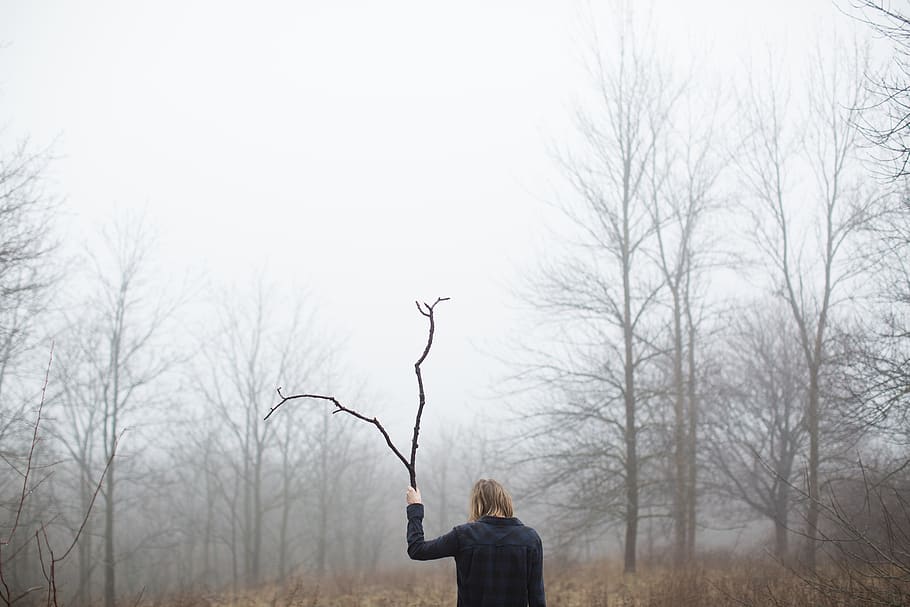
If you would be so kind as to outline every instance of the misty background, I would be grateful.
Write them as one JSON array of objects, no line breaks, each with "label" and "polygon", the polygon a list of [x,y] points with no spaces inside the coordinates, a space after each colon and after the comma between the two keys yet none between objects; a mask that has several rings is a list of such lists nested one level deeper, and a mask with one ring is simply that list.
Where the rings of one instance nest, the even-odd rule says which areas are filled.
[{"label": "misty background", "polygon": [[2,524],[0,571],[13,588],[43,586],[49,547],[66,556],[56,574],[66,604],[199,591],[240,590],[301,575],[354,577],[406,567],[403,502],[408,477],[376,430],[317,401],[291,401],[264,422],[282,390],[326,394],[383,423],[400,449],[409,445],[418,395],[412,366],[426,344],[427,324],[413,304],[451,296],[437,308],[435,342],[423,370],[427,396],[416,469],[431,535],[465,521],[469,488],[478,477],[495,476],[514,492],[519,517],[539,530],[553,563],[615,556],[632,572],[639,562],[683,562],[715,549],[812,563],[826,513],[817,507],[819,492],[840,490],[849,509],[863,500],[854,484],[867,476],[907,484],[908,217],[903,169],[874,139],[883,119],[876,87],[898,67],[892,42],[860,19],[857,5],[826,0],[753,2],[633,2],[287,3],[0,2],[0,432]]}]

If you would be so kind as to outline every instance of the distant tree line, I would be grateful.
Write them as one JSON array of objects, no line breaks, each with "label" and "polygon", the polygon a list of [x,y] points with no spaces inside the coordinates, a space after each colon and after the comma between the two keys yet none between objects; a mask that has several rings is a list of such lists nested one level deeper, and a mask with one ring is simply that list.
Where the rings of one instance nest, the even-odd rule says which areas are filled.
[{"label": "distant tree line", "polygon": [[[114,604],[181,592],[238,591],[302,575],[314,580],[371,573],[385,563],[403,560],[400,504],[389,496],[402,496],[406,483],[372,433],[318,404],[283,407],[280,420],[263,421],[281,385],[350,393],[352,401],[368,397],[312,299],[271,285],[262,276],[243,288],[205,284],[205,290],[181,281],[156,264],[154,232],[142,216],[115,216],[77,259],[66,260],[53,238],[54,209],[40,189],[46,156],[29,156],[23,146],[5,157],[0,173],[1,239],[0,286],[2,290],[0,377],[0,604]],[[454,426],[427,441],[423,466],[442,513],[460,518],[471,480],[486,469],[484,436]],[[430,522],[442,531],[443,520]]]},{"label": "distant tree line", "polygon": [[[32,314],[11,306],[7,350],[0,369],[10,371],[2,400],[3,456],[0,562],[0,604],[113,604],[183,592],[236,592],[301,575],[319,581],[372,573],[393,555],[402,560],[399,504],[389,497],[403,495],[406,482],[370,432],[320,405],[283,408],[280,421],[263,421],[281,385],[350,391],[353,399],[366,396],[310,298],[281,292],[260,278],[248,288],[213,288],[214,296],[203,295],[156,268],[153,232],[141,217],[118,217],[104,229],[96,247],[84,252],[65,282],[41,269],[59,267],[51,242],[29,240],[15,271],[33,282],[17,282],[22,306],[51,297],[55,305]],[[427,485],[439,492],[443,514],[462,517],[448,494],[465,492],[483,468],[483,437],[453,428],[426,442]],[[53,357],[44,397],[39,371],[52,346]],[[72,547],[51,573],[49,547]],[[22,229],[31,228],[32,216],[21,215]],[[24,368],[39,360],[35,371]]]}]

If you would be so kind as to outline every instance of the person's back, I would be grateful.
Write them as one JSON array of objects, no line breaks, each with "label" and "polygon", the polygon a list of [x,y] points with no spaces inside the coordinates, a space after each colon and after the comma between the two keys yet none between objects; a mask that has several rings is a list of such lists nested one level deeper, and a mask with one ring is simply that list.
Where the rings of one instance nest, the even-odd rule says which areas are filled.
[{"label": "person's back", "polygon": [[542,571],[543,563],[542,543],[536,531],[513,516],[511,499],[498,482],[482,479],[475,484],[471,498],[472,522],[457,526],[450,532],[432,540],[425,540],[422,525],[424,510],[418,491],[409,487],[407,512],[408,516],[407,539],[409,556],[416,560],[428,560],[451,556],[456,559],[458,607],[545,607],[545,596]]}]

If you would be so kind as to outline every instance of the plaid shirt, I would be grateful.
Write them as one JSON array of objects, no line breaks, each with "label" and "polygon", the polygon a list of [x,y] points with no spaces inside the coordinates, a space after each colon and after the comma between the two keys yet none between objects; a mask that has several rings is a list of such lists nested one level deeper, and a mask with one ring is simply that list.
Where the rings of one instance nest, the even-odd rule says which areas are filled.
[{"label": "plaid shirt", "polygon": [[543,553],[541,539],[535,530],[522,524],[517,518],[504,518],[485,516],[475,522],[461,525],[435,539],[425,541],[423,527],[424,506],[420,504],[407,505],[407,531],[408,555],[415,560],[431,560],[450,556],[455,558],[457,575],[458,607],[546,607],[543,579]]}]

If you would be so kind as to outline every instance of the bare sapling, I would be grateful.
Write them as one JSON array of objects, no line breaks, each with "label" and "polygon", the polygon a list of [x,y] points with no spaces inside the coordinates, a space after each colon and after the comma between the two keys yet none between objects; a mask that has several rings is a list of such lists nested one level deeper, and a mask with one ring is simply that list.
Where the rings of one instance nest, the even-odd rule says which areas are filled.
[{"label": "bare sapling", "polygon": [[[17,541],[16,533],[21,529],[20,522],[28,500],[44,479],[33,481],[33,474],[38,467],[35,461],[37,448],[41,440],[40,431],[51,367],[54,355],[54,347],[52,343],[48,364],[32,430],[32,436],[26,458],[24,470],[20,471],[22,478],[22,489],[15,507],[13,522],[5,537],[0,537],[0,606],[9,607],[39,591],[43,591],[45,595],[45,604],[49,607],[58,607],[57,568],[71,553],[79,541],[85,529],[106,475],[110,467],[119,437],[115,442],[111,456],[107,461],[79,525],[68,545],[61,551],[55,552],[48,534],[49,522],[39,521],[36,530],[23,540]],[[36,543],[38,558],[45,585],[35,585],[19,589],[10,587],[5,575],[6,568],[22,553],[33,537]]]},{"label": "bare sapling", "polygon": [[416,488],[416,455],[421,421],[426,401],[424,384],[421,370],[421,366],[428,356],[433,343],[435,328],[435,308],[439,303],[451,299],[447,297],[440,297],[432,304],[414,302],[421,315],[428,319],[428,334],[426,344],[420,356],[414,365],[418,388],[418,407],[411,442],[410,456],[408,459],[394,444],[386,429],[376,417],[369,417],[342,404],[335,396],[307,393],[284,395],[281,386],[276,390],[281,400],[271,408],[264,419],[268,420],[271,415],[286,402],[297,399],[317,399],[331,402],[334,406],[333,414],[343,412],[367,423],[374,425],[384,438],[387,445],[408,470],[410,485]]}]

